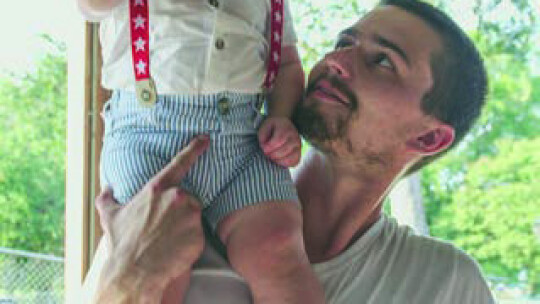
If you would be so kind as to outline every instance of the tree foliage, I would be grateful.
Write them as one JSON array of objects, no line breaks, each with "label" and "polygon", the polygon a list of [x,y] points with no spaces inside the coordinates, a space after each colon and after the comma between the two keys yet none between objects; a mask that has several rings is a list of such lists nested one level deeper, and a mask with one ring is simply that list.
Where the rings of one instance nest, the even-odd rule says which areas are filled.
[{"label": "tree foliage", "polygon": [[322,4],[321,2],[304,0],[290,0],[296,30],[298,37],[298,46],[304,70],[308,72],[319,59],[333,48],[339,31],[357,21],[359,16],[365,13],[366,7],[360,4],[361,2],[354,0],[345,0],[325,2]]},{"label": "tree foliage", "polygon": [[[487,102],[480,119],[464,141],[444,158],[423,170],[423,195],[426,202],[427,218],[433,235],[452,241],[476,258],[487,276],[510,278],[510,282],[519,282],[519,273],[527,273],[530,290],[533,294],[540,294],[540,275],[538,269],[540,256],[539,245],[533,236],[532,222],[540,217],[538,189],[538,179],[532,178],[532,172],[538,172],[540,128],[540,77],[532,75],[530,62],[536,54],[533,36],[538,35],[537,23],[529,1],[478,1],[476,3],[476,14],[479,20],[477,30],[470,34],[481,52],[487,68],[490,85]],[[500,9],[501,5],[514,6],[520,13],[505,20],[489,20],[490,12]]]},{"label": "tree foliage", "polygon": [[534,221],[540,217],[540,175],[540,137],[530,140],[525,139],[519,140],[504,139],[496,141],[497,153],[481,157],[470,165],[462,183],[450,195],[451,203],[442,205],[436,220],[431,222],[431,230],[433,234],[448,240],[453,240],[456,245],[464,249],[478,260],[483,267],[484,272],[492,276],[512,278],[517,281],[517,274],[526,272],[530,289],[538,291],[540,286],[540,241],[536,239],[532,232]]},{"label": "tree foliage", "polygon": [[48,43],[55,46],[56,52],[43,56],[34,72],[20,76],[12,75],[0,79],[0,160],[0,242],[0,246],[62,255],[63,251],[64,224],[65,142],[67,79],[65,46],[44,36]]}]

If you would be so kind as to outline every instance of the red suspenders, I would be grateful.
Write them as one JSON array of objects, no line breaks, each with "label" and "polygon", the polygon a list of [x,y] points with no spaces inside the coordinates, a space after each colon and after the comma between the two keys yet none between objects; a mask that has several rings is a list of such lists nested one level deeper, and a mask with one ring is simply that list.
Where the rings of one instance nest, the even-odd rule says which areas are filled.
[{"label": "red suspenders", "polygon": [[130,30],[133,68],[136,82],[135,84],[137,97],[140,102],[145,105],[152,105],[155,103],[157,94],[154,83],[150,74],[149,38],[149,17],[148,0],[129,0],[130,22]]},{"label": "red suspenders", "polygon": [[271,4],[270,25],[271,23],[270,32],[270,48],[269,57],[267,61],[267,71],[265,79],[263,86],[267,90],[271,89],[279,70],[282,44],[283,22],[283,0],[270,0]]},{"label": "red suspenders", "polygon": [[[155,103],[157,94],[155,85],[150,74],[149,33],[149,17],[148,0],[129,0],[131,46],[132,52],[132,63],[136,82],[135,84],[137,97],[142,104],[151,105]],[[280,63],[282,39],[283,27],[283,0],[271,0],[270,29],[270,48],[269,57],[267,61],[267,71],[263,85],[265,90],[269,90],[272,86],[278,73]]]}]

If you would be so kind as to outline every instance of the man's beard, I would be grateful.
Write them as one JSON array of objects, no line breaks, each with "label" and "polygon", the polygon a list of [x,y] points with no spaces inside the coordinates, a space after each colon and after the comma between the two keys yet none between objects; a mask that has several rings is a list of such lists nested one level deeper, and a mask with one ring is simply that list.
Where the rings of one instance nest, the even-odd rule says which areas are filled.
[{"label": "man's beard", "polygon": [[358,108],[358,101],[355,95],[338,78],[326,75],[321,75],[314,81],[309,84],[305,94],[309,95],[315,88],[319,80],[326,78],[335,88],[339,90],[349,98],[350,106],[349,111],[346,115],[336,117],[334,122],[330,122],[318,111],[319,102],[314,102],[306,106],[305,100],[300,101],[297,105],[293,113],[292,120],[300,135],[313,146],[320,148],[324,145],[324,143],[337,141],[346,138],[352,116]]},{"label": "man's beard", "polygon": [[318,110],[318,104],[306,105],[299,103],[293,113],[292,120],[300,135],[311,144],[317,146],[317,143],[322,143],[336,140],[345,136],[348,119],[339,118],[336,122],[336,126],[332,128],[328,124],[328,123]]}]

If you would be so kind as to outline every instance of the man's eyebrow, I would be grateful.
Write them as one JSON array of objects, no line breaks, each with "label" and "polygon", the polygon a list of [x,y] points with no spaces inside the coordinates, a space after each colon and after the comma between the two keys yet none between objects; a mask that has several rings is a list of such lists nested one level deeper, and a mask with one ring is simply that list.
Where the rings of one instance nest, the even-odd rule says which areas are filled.
[{"label": "man's eyebrow", "polygon": [[410,61],[407,55],[403,50],[403,49],[396,44],[385,38],[379,35],[375,35],[374,38],[375,42],[380,45],[384,47],[388,48],[396,52],[406,63],[410,68]]},{"label": "man's eyebrow", "polygon": [[[391,49],[395,52],[404,60],[406,64],[410,67],[410,62],[409,58],[403,49],[393,42],[377,34],[373,36],[375,43],[383,47]],[[354,37],[358,39],[362,33],[353,27],[351,27],[344,30],[339,33],[338,37],[343,36],[349,36]]]}]

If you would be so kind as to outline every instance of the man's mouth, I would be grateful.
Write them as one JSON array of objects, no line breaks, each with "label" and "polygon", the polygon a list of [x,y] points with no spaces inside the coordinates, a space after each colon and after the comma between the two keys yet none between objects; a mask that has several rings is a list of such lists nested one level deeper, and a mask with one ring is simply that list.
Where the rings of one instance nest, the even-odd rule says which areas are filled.
[{"label": "man's mouth", "polygon": [[325,101],[336,102],[348,108],[352,107],[351,106],[350,102],[346,96],[332,85],[329,81],[323,79],[318,82],[315,86],[312,93],[316,97]]}]

